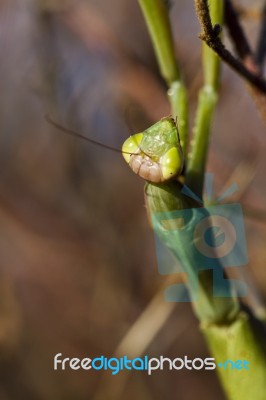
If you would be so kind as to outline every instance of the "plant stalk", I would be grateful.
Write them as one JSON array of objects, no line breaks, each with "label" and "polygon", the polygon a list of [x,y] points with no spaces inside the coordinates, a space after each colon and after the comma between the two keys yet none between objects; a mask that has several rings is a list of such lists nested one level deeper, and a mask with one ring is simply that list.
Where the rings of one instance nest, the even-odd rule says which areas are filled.
[{"label": "plant stalk", "polygon": [[[193,131],[193,138],[191,144],[191,150],[188,158],[188,162],[186,178],[186,183],[193,192],[201,198],[202,196],[204,180],[204,176],[206,165],[212,121],[214,112],[218,97],[218,93],[220,73],[220,61],[218,56],[203,42],[202,49],[202,55],[204,82],[204,85],[199,94],[199,98],[198,107],[196,113],[195,123]],[[213,24],[217,24],[222,25],[223,21],[223,0],[209,0],[211,20]]]},{"label": "plant stalk", "polygon": [[186,154],[188,131],[188,105],[187,92],[181,76],[180,68],[176,59],[173,39],[167,6],[164,0],[138,0],[143,13],[149,32],[153,45],[161,74],[168,86],[168,94],[171,107],[172,116],[177,119],[180,137],[180,142],[185,157],[186,159]]}]

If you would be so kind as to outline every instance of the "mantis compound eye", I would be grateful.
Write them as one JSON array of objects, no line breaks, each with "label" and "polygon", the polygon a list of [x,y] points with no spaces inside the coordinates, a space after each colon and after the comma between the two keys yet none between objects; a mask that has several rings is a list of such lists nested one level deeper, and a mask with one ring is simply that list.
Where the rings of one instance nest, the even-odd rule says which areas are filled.
[{"label": "mantis compound eye", "polygon": [[183,155],[180,146],[177,146],[173,147],[164,154],[160,159],[161,170],[163,179],[163,181],[166,181],[173,178],[177,176],[182,172],[184,161]]},{"label": "mantis compound eye", "polygon": [[143,133],[139,133],[129,137],[124,143],[122,147],[122,154],[125,160],[129,165],[131,157],[131,156],[136,154],[139,153],[140,153],[140,144],[143,138]]}]

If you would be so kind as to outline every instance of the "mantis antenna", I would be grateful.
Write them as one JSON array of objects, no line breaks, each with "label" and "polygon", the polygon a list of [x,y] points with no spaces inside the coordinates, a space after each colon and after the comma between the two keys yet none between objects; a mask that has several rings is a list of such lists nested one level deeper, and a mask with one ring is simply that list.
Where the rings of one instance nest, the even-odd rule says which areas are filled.
[{"label": "mantis antenna", "polygon": [[89,142],[93,144],[112,151],[122,154],[129,154],[131,155],[133,153],[130,153],[122,151],[121,150],[111,146],[98,142],[85,136],[74,130],[67,128],[53,120],[53,119],[50,115],[46,114],[45,117],[46,121],[52,125],[57,129],[62,131],[72,136],[78,137]]}]

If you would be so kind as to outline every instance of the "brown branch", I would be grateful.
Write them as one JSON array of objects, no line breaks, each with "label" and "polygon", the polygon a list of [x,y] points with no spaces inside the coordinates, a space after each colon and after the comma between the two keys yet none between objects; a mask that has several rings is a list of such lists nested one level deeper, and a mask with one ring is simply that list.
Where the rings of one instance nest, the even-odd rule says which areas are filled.
[{"label": "brown branch", "polygon": [[260,67],[262,69],[265,59],[266,53],[266,0],[264,6],[262,13],[262,19],[261,24],[259,37],[257,46],[256,55],[256,61],[257,63]]},{"label": "brown branch", "polygon": [[261,71],[260,66],[257,64],[255,55],[252,51],[247,38],[244,31],[241,26],[239,18],[239,14],[231,0],[224,0],[225,10],[225,21],[236,52],[243,63],[248,70],[256,75],[261,76]]},{"label": "brown branch", "polygon": [[252,51],[248,41],[240,23],[238,14],[235,8],[230,0],[224,0],[224,4],[225,22],[227,26],[229,33],[231,37],[237,53],[242,60],[248,57],[252,57]]},{"label": "brown branch", "polygon": [[[239,14],[235,8],[231,0],[224,0],[225,4],[225,18],[228,29],[236,51],[238,55],[247,69],[252,73],[260,77],[262,68],[263,58],[263,52],[266,51],[263,47],[265,44],[265,40],[264,35],[261,27],[261,37],[259,40],[260,45],[258,48],[256,55],[254,55],[249,45],[248,41],[242,28],[239,21]],[[266,120],[266,98],[265,93],[261,91],[253,85],[248,85],[248,90],[254,101],[258,110],[265,122]],[[262,25],[266,31],[266,27],[264,26],[262,20]],[[265,9],[265,19],[266,17],[266,7]]]},{"label": "brown branch", "polygon": [[266,82],[263,78],[247,68],[244,64],[227,50],[223,44],[219,37],[219,33],[221,32],[221,28],[218,24],[213,26],[211,21],[208,4],[207,0],[195,0],[196,10],[202,31],[199,36],[216,54],[234,70],[255,88],[261,93],[266,94]]}]

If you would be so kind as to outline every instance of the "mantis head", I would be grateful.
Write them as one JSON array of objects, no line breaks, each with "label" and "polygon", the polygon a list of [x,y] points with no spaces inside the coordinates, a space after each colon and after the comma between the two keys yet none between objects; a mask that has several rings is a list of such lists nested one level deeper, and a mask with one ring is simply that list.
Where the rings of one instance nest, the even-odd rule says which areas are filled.
[{"label": "mantis head", "polygon": [[173,179],[180,175],[183,169],[184,163],[184,158],[179,139],[178,128],[173,118],[169,117],[165,117],[143,132],[130,136],[123,144],[122,149],[123,157],[133,171],[145,180],[155,183],[162,183]]}]

